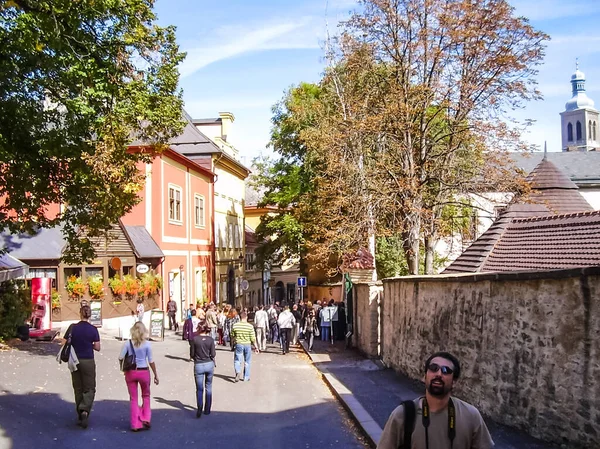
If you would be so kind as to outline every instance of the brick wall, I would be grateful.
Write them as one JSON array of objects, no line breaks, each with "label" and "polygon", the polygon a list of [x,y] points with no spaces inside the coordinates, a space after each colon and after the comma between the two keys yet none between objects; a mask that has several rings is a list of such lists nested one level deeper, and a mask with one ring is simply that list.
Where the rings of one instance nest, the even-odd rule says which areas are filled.
[{"label": "brick wall", "polygon": [[[569,447],[600,447],[600,267],[588,269],[533,273],[485,274],[454,276],[409,277],[385,280],[381,314],[381,343],[382,357],[385,364],[414,378],[421,379],[423,362],[430,353],[439,350],[447,350],[457,355],[462,364],[463,373],[455,391],[457,395],[474,404],[485,414],[497,421],[520,428],[539,438],[565,444]],[[369,290],[359,287],[357,291],[357,311],[362,323],[373,325],[372,309],[366,307]],[[372,331],[363,327],[363,337],[357,337],[357,345],[365,352],[372,350]]]}]

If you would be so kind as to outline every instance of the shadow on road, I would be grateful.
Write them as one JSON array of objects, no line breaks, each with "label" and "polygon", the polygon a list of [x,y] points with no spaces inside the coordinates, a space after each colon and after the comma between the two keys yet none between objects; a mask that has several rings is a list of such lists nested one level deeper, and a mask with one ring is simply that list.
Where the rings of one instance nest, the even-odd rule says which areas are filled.
[{"label": "shadow on road", "polygon": [[234,383],[235,376],[228,376],[220,374],[215,373],[214,376],[215,377],[228,381],[232,383]]},{"label": "shadow on road", "polygon": [[23,352],[27,352],[33,355],[49,356],[56,357],[57,354],[64,340],[60,339],[52,341],[38,341],[30,339],[30,340],[24,342],[17,339],[13,339],[8,341],[6,344],[10,349]]},{"label": "shadow on road", "polygon": [[[97,400],[90,415],[89,428],[84,430],[76,425],[76,415],[73,401],[64,400],[60,395],[52,393],[14,394],[8,390],[0,395],[0,447],[14,449],[80,449],[87,446],[96,449],[132,448],[195,447],[236,448],[243,442],[244,449],[304,449],[308,447],[340,447],[357,449],[366,447],[337,422],[338,418],[331,408],[322,403],[303,407],[289,408],[273,413],[264,412],[242,413],[235,410],[224,411],[213,408],[211,415],[196,419],[195,406],[154,396],[155,401],[173,408],[152,409],[152,430],[134,433],[129,430],[129,400]],[[256,438],[257,426],[260,426],[260,434],[269,436]],[[318,429],[328,429],[324,433]]]},{"label": "shadow on road", "polygon": [[185,361],[183,362],[189,363],[189,357],[187,358],[182,357],[174,356],[167,354],[164,356],[169,359],[176,360]]}]

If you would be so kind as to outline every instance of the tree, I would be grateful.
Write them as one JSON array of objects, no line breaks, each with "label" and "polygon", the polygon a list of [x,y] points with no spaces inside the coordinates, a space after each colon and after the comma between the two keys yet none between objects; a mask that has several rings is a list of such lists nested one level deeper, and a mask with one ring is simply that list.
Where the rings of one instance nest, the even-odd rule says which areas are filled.
[{"label": "tree", "polygon": [[488,163],[494,150],[519,148],[519,126],[512,126],[509,111],[519,107],[526,101],[541,98],[535,83],[536,67],[542,61],[546,36],[529,25],[527,19],[515,17],[513,8],[503,0],[362,0],[362,9],[343,24],[341,37],[337,40],[337,67],[344,67],[347,82],[339,91],[346,92],[354,88],[367,72],[374,78],[369,96],[357,97],[350,107],[361,108],[372,118],[364,117],[362,135],[371,135],[371,145],[362,146],[363,157],[372,163],[369,189],[380,197],[378,235],[399,233],[402,237],[410,274],[418,273],[421,240],[425,237],[429,250],[437,237],[436,231],[444,206],[459,196],[499,189],[518,189],[505,167]]},{"label": "tree", "polygon": [[[0,207],[0,224],[13,232],[32,232],[38,227],[47,227],[62,223],[69,244],[64,257],[68,261],[90,260],[94,254],[91,238],[100,235],[136,204],[143,179],[136,164],[150,157],[148,152],[127,152],[127,146],[134,140],[142,142],[153,151],[161,151],[168,140],[181,132],[181,93],[178,87],[178,65],[185,56],[177,48],[173,27],[158,27],[152,9],[154,0],[5,0],[0,2],[0,192],[5,201]],[[64,210],[57,217],[48,212],[51,204],[64,204]]]},{"label": "tree", "polygon": [[256,172],[251,176],[251,184],[263,193],[260,205],[275,207],[276,213],[261,217],[261,222],[256,230],[256,236],[261,243],[256,252],[258,265],[263,267],[266,262],[280,264],[286,260],[298,258],[306,254],[306,240],[308,236],[304,224],[306,222],[304,213],[310,213],[298,207],[310,194],[313,185],[314,173],[309,154],[301,136],[302,131],[316,125],[315,105],[319,102],[320,88],[316,84],[303,83],[289,89],[282,101],[273,107],[272,131],[270,145],[279,156],[277,160],[264,157],[257,158],[252,162]]}]

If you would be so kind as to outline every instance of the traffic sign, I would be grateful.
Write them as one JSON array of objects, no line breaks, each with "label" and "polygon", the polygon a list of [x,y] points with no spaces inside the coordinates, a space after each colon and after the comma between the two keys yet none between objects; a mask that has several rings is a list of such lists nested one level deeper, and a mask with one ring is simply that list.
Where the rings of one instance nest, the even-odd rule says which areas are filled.
[{"label": "traffic sign", "polygon": [[302,276],[297,278],[297,283],[298,287],[307,287],[307,278],[304,276]]}]

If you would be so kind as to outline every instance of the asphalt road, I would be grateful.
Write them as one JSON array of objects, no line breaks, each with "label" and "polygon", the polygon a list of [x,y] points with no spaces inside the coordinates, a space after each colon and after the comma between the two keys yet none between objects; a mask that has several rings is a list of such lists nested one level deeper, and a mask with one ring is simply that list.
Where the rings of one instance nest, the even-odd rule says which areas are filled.
[{"label": "asphalt road", "polygon": [[277,351],[278,347],[270,345],[267,353],[253,354],[250,382],[233,383],[233,352],[218,347],[213,392],[212,414],[199,419],[195,418],[195,387],[193,379],[193,364],[187,361],[189,345],[168,331],[165,341],[152,343],[161,385],[151,387],[152,407],[152,429],[136,433],[129,431],[129,399],[124,379],[118,368],[117,358],[122,342],[108,336],[102,336],[102,351],[97,356],[97,394],[88,429],[84,430],[77,426],[69,371],[66,365],[57,363],[55,357],[59,347],[58,343],[38,342],[17,343],[9,350],[0,350],[0,449],[72,449],[133,448],[182,448],[186,447],[262,449],[277,448],[363,448],[367,446],[349,418],[322,381],[319,374],[304,353],[297,349],[284,356]]}]

